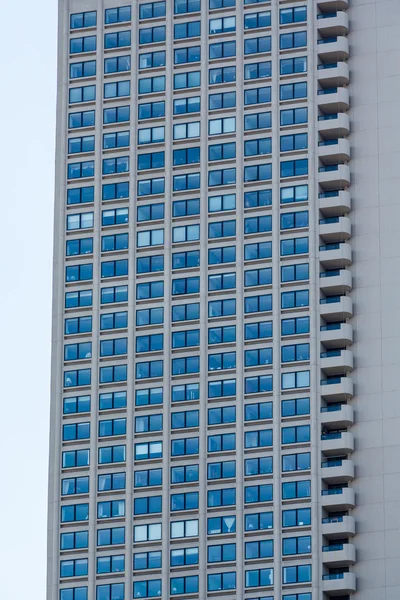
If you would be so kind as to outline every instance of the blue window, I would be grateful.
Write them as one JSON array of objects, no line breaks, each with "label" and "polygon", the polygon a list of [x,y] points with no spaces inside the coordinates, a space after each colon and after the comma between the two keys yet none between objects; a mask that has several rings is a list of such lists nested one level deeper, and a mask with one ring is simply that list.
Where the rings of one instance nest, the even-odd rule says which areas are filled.
[{"label": "blue window", "polygon": [[308,253],[309,247],[308,241],[308,237],[304,237],[300,238],[295,238],[291,239],[281,240],[280,246],[280,250],[281,256],[285,256],[297,254],[304,254]]},{"label": "blue window", "polygon": [[127,47],[131,45],[131,33],[130,29],[125,31],[121,31],[113,33],[106,33],[104,36],[104,49],[111,49],[123,47]]},{"label": "blue window", "polygon": [[113,24],[123,22],[127,22],[131,20],[131,6],[122,6],[122,7],[106,9],[105,12],[105,24]]},{"label": "blue window", "polygon": [[273,382],[272,375],[265,375],[261,376],[249,377],[245,378],[245,394],[258,393],[267,393],[272,391],[273,387]]},{"label": "blue window", "polygon": [[162,324],[164,320],[163,308],[154,308],[150,309],[142,309],[136,311],[136,325],[139,326],[151,325],[158,324]]},{"label": "blue window", "polygon": [[130,136],[129,131],[121,131],[123,132],[112,133],[108,133],[103,135],[103,149],[110,149],[115,148],[128,147],[130,143]]},{"label": "blue window", "polygon": [[103,159],[102,164],[102,171],[103,175],[117,174],[122,173],[129,172],[129,156],[120,157],[105,159]]},{"label": "blue window", "polygon": [[198,267],[200,264],[200,251],[192,251],[176,253],[172,254],[172,269],[189,268]]},{"label": "blue window", "polygon": [[244,69],[244,79],[247,80],[258,79],[262,78],[271,77],[272,70],[271,69],[271,61],[263,61],[265,62],[251,63],[245,64]]},{"label": "blue window", "polygon": [[103,184],[102,189],[102,200],[105,201],[116,199],[121,199],[129,197],[129,182],[119,182],[121,183]]},{"label": "blue window", "polygon": [[98,574],[109,573],[123,573],[125,569],[125,555],[112,555],[110,556],[101,556],[97,558],[97,567],[96,571]]},{"label": "blue window", "polygon": [[69,205],[76,204],[94,202],[94,186],[87,186],[89,187],[67,189],[67,204]]},{"label": "blue window", "polygon": [[88,86],[78,87],[69,89],[69,104],[94,101],[96,97],[96,88],[93,84]]},{"label": "blue window", "polygon": [[164,67],[166,63],[166,55],[165,51],[159,51],[155,52],[144,53],[139,55],[139,69],[156,68]]},{"label": "blue window", "polygon": [[147,460],[157,458],[162,458],[162,442],[147,442],[143,443],[139,443],[135,444],[135,460]]},{"label": "blue window", "polygon": [[221,8],[234,7],[235,5],[235,0],[209,0],[209,6],[210,10]]},{"label": "blue window", "polygon": [[166,28],[164,24],[160,26],[143,28],[139,30],[139,44],[157,43],[160,42],[165,41],[166,37]]},{"label": "blue window", "polygon": [[195,241],[199,240],[200,236],[200,225],[187,225],[181,226],[173,227],[172,234],[172,240],[174,243],[178,243]]},{"label": "blue window", "polygon": [[[307,583],[312,581],[311,572],[311,564],[307,565],[301,565],[289,567],[282,567],[282,580],[284,584],[303,583]],[[299,594],[297,600],[310,600],[310,594]],[[301,598],[302,595],[305,598]]]},{"label": "blue window", "polygon": [[307,133],[300,133],[302,134],[286,135],[280,137],[280,148],[281,152],[283,152],[306,149],[308,145],[307,137]]},{"label": "blue window", "polygon": [[211,574],[207,575],[207,591],[213,591],[232,590],[236,589],[236,571],[231,571],[233,572],[228,572]]},{"label": "blue window", "polygon": [[308,360],[310,359],[310,346],[309,342],[304,344],[295,344],[281,347],[281,358],[282,362],[288,362]]},{"label": "blue window", "polygon": [[261,36],[263,37],[247,38],[244,41],[244,54],[246,55],[258,53],[269,52],[271,51],[271,36]]},{"label": "blue window", "polygon": [[193,147],[191,148],[179,149],[173,151],[173,165],[176,166],[188,164],[192,164],[200,162],[200,147]]},{"label": "blue window", "polygon": [[[245,476],[264,475],[273,474],[273,468],[272,457],[263,457],[261,458],[250,458],[245,460]],[[249,443],[254,444],[259,441],[257,436],[252,437],[254,438],[250,438]],[[272,446],[272,439],[269,445],[267,442],[266,446]],[[257,445],[252,446],[249,447],[264,447]],[[246,433],[252,433],[251,431]]]},{"label": "blue window", "polygon": [[281,386],[282,390],[308,387],[310,386],[310,371],[297,371],[293,372],[283,373],[281,379]]},{"label": "blue window", "polygon": [[70,15],[70,29],[74,29],[91,27],[95,27],[97,23],[97,11],[90,11],[88,12],[75,13]]},{"label": "blue window", "polygon": [[155,405],[163,403],[163,388],[158,387],[156,388],[151,388],[141,389],[135,390],[135,406]]},{"label": "blue window", "polygon": [[259,403],[245,404],[245,421],[250,421],[267,419],[271,419],[273,415],[272,402],[263,402]]},{"label": "blue window", "polygon": [[114,527],[116,528],[102,529],[97,530],[97,546],[119,545],[125,543],[125,527]]},{"label": "blue window", "polygon": [[139,353],[146,352],[159,351],[163,349],[163,334],[151,334],[153,335],[136,336],[136,352]]},{"label": "blue window", "polygon": [[123,72],[130,71],[131,67],[131,58],[129,55],[116,57],[108,58],[104,59],[104,73],[106,74]]},{"label": "blue window", "polygon": [[235,210],[236,206],[236,194],[223,194],[225,195],[211,196],[208,199],[208,209],[210,213],[215,212]]},{"label": "blue window", "polygon": [[161,568],[162,564],[162,551],[153,551],[151,552],[143,552],[134,554],[134,570],[143,570]]},{"label": "blue window", "polygon": [[60,600],[88,600],[88,589],[86,586],[84,587],[68,588],[64,588],[60,590]]},{"label": "blue window", "polygon": [[[297,7],[280,9],[280,18],[279,20],[280,24],[285,24],[302,22],[307,20],[307,6],[299,6]],[[305,599],[298,599],[301,600],[307,600]]]},{"label": "blue window", "polygon": [[94,109],[89,111],[85,111],[73,113],[70,113],[68,117],[68,127],[71,129],[75,128],[90,127],[95,125],[95,113]]},{"label": "blue window", "polygon": [[215,275],[208,275],[208,291],[217,291],[227,289],[236,289],[236,273],[223,273]]},{"label": "blue window", "polygon": [[227,41],[225,42],[220,42],[209,45],[209,58],[210,60],[223,58],[232,57],[236,56],[236,41]]},{"label": "blue window", "polygon": [[228,326],[209,328],[208,331],[208,344],[210,345],[224,343],[228,343],[236,341],[236,326]]},{"label": "blue window", "polygon": [[84,386],[90,385],[91,381],[91,369],[80,369],[78,370],[73,370],[64,372],[64,386],[65,388],[69,387]]},{"label": "blue window", "polygon": [[68,164],[68,173],[67,175],[68,179],[75,179],[89,177],[94,177],[94,161],[85,161],[83,162],[72,163]]},{"label": "blue window", "polygon": [[84,396],[79,396],[64,398],[63,403],[63,414],[72,414],[79,413],[90,412],[90,398],[89,394]]},{"label": "blue window", "polygon": [[210,507],[228,506],[235,505],[236,501],[236,488],[222,488],[224,489],[210,490],[207,493],[207,506]]},{"label": "blue window", "polygon": [[142,379],[149,378],[162,377],[163,373],[163,360],[156,360],[154,361],[142,362],[136,363],[136,379]]},{"label": "blue window", "polygon": [[199,410],[191,410],[189,411],[173,412],[171,415],[171,429],[180,429],[185,428],[198,427],[199,423]]},{"label": "blue window", "polygon": [[200,46],[191,46],[193,47],[174,49],[174,64],[182,64],[196,62],[200,62],[201,51]]},{"label": "blue window", "polygon": [[272,484],[263,484],[265,485],[247,486],[245,488],[245,503],[248,504],[271,501],[273,500],[273,488]]},{"label": "blue window", "polygon": [[270,206],[272,203],[272,190],[266,189],[268,190],[261,190],[255,191],[245,192],[244,197],[244,208],[251,208],[261,206]]},{"label": "blue window", "polygon": [[244,257],[246,261],[250,260],[263,259],[271,258],[272,254],[272,242],[261,242],[259,243],[245,244],[245,248]]},{"label": "blue window", "polygon": [[236,406],[226,406],[224,407],[212,408],[208,409],[208,425],[214,425],[228,423],[236,423]]},{"label": "blue window", "polygon": [[199,303],[193,303],[189,304],[184,304],[176,305],[172,306],[172,322],[175,322],[198,319],[200,315],[200,307]]},{"label": "blue window", "polygon": [[190,374],[194,373],[198,373],[200,369],[200,360],[199,356],[191,356],[187,357],[179,358],[172,359],[172,367],[171,371],[172,375]]},{"label": "blue window", "polygon": [[107,437],[125,435],[126,433],[126,418],[120,418],[118,419],[101,420],[99,423],[98,433],[99,437]]},{"label": "blue window", "polygon": [[136,498],[134,500],[134,515],[142,515],[147,514],[162,513],[162,495],[152,496]]},{"label": "blue window", "polygon": [[227,117],[225,118],[221,118],[213,119],[209,120],[208,127],[209,135],[218,135],[228,133],[234,133],[236,130],[236,117]]},{"label": "blue window", "polygon": [[196,37],[200,37],[201,25],[201,21],[192,21],[190,22],[178,23],[174,25],[174,39],[182,39]]},{"label": "blue window", "polygon": [[307,107],[299,107],[301,108],[281,110],[280,113],[280,126],[286,126],[307,123],[308,119],[308,111]]},{"label": "blue window", "polygon": [[196,189],[200,188],[200,173],[191,173],[193,174],[181,175],[177,175],[173,176],[173,191],[180,191]]},{"label": "blue window", "polygon": [[70,79],[73,79],[85,77],[91,77],[96,75],[96,60],[86,61],[75,63],[70,64],[70,68],[69,73]]},{"label": "blue window", "polygon": [[232,369],[236,368],[236,352],[226,352],[224,353],[210,354],[208,357],[208,370],[211,371],[219,370]]},{"label": "blue window", "polygon": [[128,233],[120,233],[122,234],[107,235],[101,237],[101,251],[106,252],[122,250],[128,249],[129,245],[129,240]]},{"label": "blue window", "polygon": [[170,551],[170,565],[175,566],[194,565],[198,564],[199,558],[199,550],[196,546],[192,548],[184,548]]},{"label": "blue window", "polygon": [[159,298],[163,297],[164,293],[164,281],[155,281],[153,282],[149,282],[145,283],[137,284],[136,289],[136,299],[139,300],[151,298]]},{"label": "blue window", "polygon": [[262,365],[268,365],[272,364],[272,348],[259,348],[261,349],[247,350],[245,352],[245,366],[250,367]]},{"label": "blue window", "polygon": [[130,95],[130,83],[129,79],[124,81],[112,82],[104,84],[104,99],[120,97],[125,97]]},{"label": "blue window", "polygon": [[157,415],[146,415],[142,417],[135,417],[135,433],[142,433],[150,431],[162,431],[162,413]]},{"label": "blue window", "polygon": [[99,410],[108,410],[124,408],[127,406],[127,395],[126,391],[122,392],[117,392],[103,393],[99,394]]},{"label": "blue window", "polygon": [[258,269],[250,270],[246,270],[244,273],[244,283],[245,287],[252,287],[272,284],[272,268],[267,268]]},{"label": "blue window", "polygon": [[134,471],[134,488],[149,487],[158,486],[162,484],[162,469],[158,468],[159,469],[154,469],[138,471]]},{"label": "blue window", "polygon": [[309,442],[310,440],[310,425],[300,425],[302,426],[283,427],[281,431],[282,439],[282,444],[300,443]]},{"label": "blue window", "polygon": [[98,502],[97,507],[97,519],[124,517],[125,515],[125,500],[116,500],[112,501]]},{"label": "blue window", "polygon": [[61,495],[70,495],[85,494],[89,493],[89,479],[88,475],[83,477],[67,478],[61,480]]},{"label": "blue window", "polygon": [[223,379],[225,380],[213,381],[208,382],[208,398],[214,398],[230,396],[236,396],[236,379]]},{"label": "blue window", "polygon": [[92,290],[85,290],[78,292],[67,292],[65,295],[65,308],[73,308],[87,306],[92,306]]},{"label": "blue window", "polygon": [[75,532],[67,533],[62,533],[60,537],[60,550],[81,549],[88,548],[88,531],[79,531]]},{"label": "blue window", "polygon": [[236,461],[226,461],[211,463],[207,463],[207,479],[210,480],[229,478],[234,478],[236,475]]},{"label": "blue window", "polygon": [[179,217],[196,215],[200,214],[200,201],[197,197],[196,199],[186,200],[178,200],[173,202],[173,217]]},{"label": "blue window", "polygon": [[137,258],[137,273],[141,273],[156,272],[163,271],[164,267],[164,255],[154,255],[152,256],[146,256]]},{"label": "blue window", "polygon": [[63,441],[68,441],[86,439],[90,438],[90,422],[85,422],[83,423],[76,423],[63,425],[63,432],[62,437]]},{"label": "blue window", "polygon": [[60,519],[61,523],[64,523],[78,521],[87,521],[89,517],[89,506],[86,502],[85,504],[63,505],[61,508],[61,515]]},{"label": "blue window", "polygon": [[272,294],[267,294],[265,295],[253,296],[249,296],[245,297],[245,314],[256,312],[272,311]]},{"label": "blue window", "polygon": [[170,579],[170,590],[171,596],[185,593],[189,594],[198,592],[199,579],[199,575],[193,575],[191,576],[179,577],[175,577]]},{"label": "blue window", "polygon": [[189,278],[177,279],[172,280],[172,295],[178,295],[187,294],[198,293],[200,288],[200,277],[187,277]]},{"label": "blue window", "polygon": [[308,290],[301,290],[294,292],[285,292],[281,294],[281,308],[284,309],[299,307],[304,307],[309,306],[309,294]]},{"label": "blue window", "polygon": [[109,261],[101,263],[101,277],[104,278],[128,276],[128,259],[122,259],[124,260]]},{"label": "blue window", "polygon": [[262,165],[246,166],[244,169],[244,178],[245,182],[249,182],[258,181],[268,180],[272,178],[272,164],[260,164]]},{"label": "blue window", "polygon": [[302,481],[288,482],[282,484],[282,499],[285,500],[300,498],[311,498],[311,484],[310,480],[300,480]]},{"label": "blue window", "polygon": [[97,585],[96,588],[97,600],[116,600],[123,599],[125,594],[125,587],[124,583],[112,583],[114,584]]},{"label": "blue window", "polygon": [[154,229],[150,230],[139,231],[137,234],[137,247],[140,248],[146,247],[153,246],[163,245],[164,241],[164,229]]},{"label": "blue window", "polygon": [[107,288],[101,288],[101,304],[117,303],[122,302],[126,302],[128,299],[128,286],[119,286]]},{"label": "blue window", "polygon": [[200,12],[200,0],[174,0],[174,14],[180,14],[194,12]]},{"label": "blue window", "polygon": [[198,346],[200,342],[200,329],[193,329],[195,330],[190,330],[175,332],[172,333],[172,348],[181,348],[194,346]]},{"label": "blue window", "polygon": [[158,204],[141,205],[137,207],[137,218],[138,222],[142,222],[154,220],[160,220],[164,218],[164,203],[156,203]]},{"label": "blue window", "polygon": [[90,462],[90,455],[88,449],[84,449],[80,450],[66,451],[62,453],[62,468],[74,468],[78,467],[89,466]]},{"label": "blue window", "polygon": [[300,415],[306,415],[310,414],[310,398],[299,398],[291,400],[283,400],[281,404],[281,411],[282,417],[288,417]]},{"label": "blue window", "polygon": [[[143,78],[139,79],[138,84],[138,90],[140,94],[156,93],[165,91],[165,75],[161,76],[156,76],[147,78]],[[162,112],[165,113],[165,104],[163,101],[158,103],[151,103],[153,104],[157,104],[157,107],[151,108],[151,112],[155,112],[158,116],[164,116],[158,113]],[[139,105],[139,113],[143,110],[145,114],[145,116],[139,118],[151,118],[147,116],[150,109],[148,105]],[[146,109],[140,109],[141,106],[146,106]]]},{"label": "blue window", "polygon": [[145,19],[156,18],[162,17],[166,15],[166,1],[160,1],[156,2],[142,4],[139,5],[139,20]]},{"label": "blue window", "polygon": [[284,84],[280,85],[280,100],[287,100],[305,98],[307,97],[307,82],[300,82],[296,83]]},{"label": "blue window", "polygon": [[218,144],[210,145],[208,149],[208,161],[224,160],[231,159],[236,157],[236,145],[234,141],[230,143]]},{"label": "blue window", "polygon": [[127,365],[118,365],[110,367],[100,367],[100,383],[104,383],[121,382],[127,380]]},{"label": "blue window", "polygon": [[263,27],[267,27],[271,25],[271,13],[269,10],[264,12],[258,12],[249,14],[245,14],[244,19],[244,30],[259,28]]},{"label": "blue window", "polygon": [[195,97],[177,99],[173,101],[173,114],[176,115],[191,113],[195,113],[200,111],[200,95]]},{"label": "blue window", "polygon": [[140,196],[163,194],[165,189],[165,177],[160,177],[162,178],[157,178],[141,180],[137,181],[137,195]]},{"label": "blue window", "polygon": [[307,262],[302,264],[290,265],[281,267],[281,282],[298,281],[307,280],[309,277],[309,266]]},{"label": "blue window", "polygon": [[244,90],[244,102],[245,106],[251,105],[271,102],[271,86],[263,87],[249,89]]},{"label": "blue window", "polygon": [[311,456],[309,452],[293,454],[282,455],[282,472],[289,472],[296,471],[307,470],[311,468]]},{"label": "blue window", "polygon": [[273,540],[261,540],[263,541],[247,542],[245,544],[245,559],[254,559],[269,558],[273,557],[274,553],[274,545]]},{"label": "blue window", "polygon": [[138,105],[138,119],[140,120],[142,119],[157,118],[161,117],[165,115],[165,101],[156,102],[141,104]]},{"label": "blue window", "polygon": [[294,202],[304,202],[308,200],[308,185],[299,185],[297,186],[282,187],[280,190],[280,200],[281,204],[284,204]]},{"label": "blue window", "polygon": [[227,434],[209,435],[208,438],[208,451],[209,453],[225,451],[232,451],[236,449],[236,437],[235,433],[225,433]]},{"label": "blue window", "polygon": [[247,570],[245,573],[245,588],[272,586],[273,584],[273,575],[274,571],[273,568],[267,568],[265,569]]},{"label": "blue window", "polygon": [[119,445],[117,446],[101,447],[98,451],[98,463],[101,464],[117,463],[124,462],[126,458],[126,445]]},{"label": "blue window", "polygon": [[246,218],[244,222],[244,234],[251,234],[263,232],[263,233],[272,231],[272,218],[269,214],[268,216],[250,217]]},{"label": "blue window", "polygon": [[76,256],[84,254],[91,254],[93,251],[93,238],[80,238],[82,239],[70,240],[66,242],[66,256]]},{"label": "blue window", "polygon": [[208,535],[216,535],[221,534],[236,533],[236,516],[230,515],[231,516],[215,517],[211,517],[207,519],[207,531]]},{"label": "blue window", "polygon": [[[253,531],[268,530],[273,528],[273,511],[267,512],[256,513],[245,515],[245,531]],[[273,552],[273,548],[269,547]],[[252,557],[257,559],[257,556]],[[247,553],[247,546],[246,548],[246,555]],[[270,499],[272,500],[272,496]],[[271,556],[273,556],[272,552]]]},{"label": "blue window", "polygon": [[272,337],[272,321],[257,322],[253,323],[245,324],[245,340],[252,340]]},{"label": "blue window", "polygon": [[130,106],[120,106],[122,107],[107,108],[103,110],[103,124],[117,123],[129,121],[130,117]]},{"label": "blue window", "polygon": [[172,386],[172,402],[178,402],[195,400],[199,400],[199,384],[192,384],[180,385]]},{"label": "blue window", "polygon": [[295,212],[287,213],[282,213],[280,219],[280,226],[283,230],[295,228],[301,228],[308,227],[309,222],[308,215],[308,211],[299,211]]},{"label": "blue window", "polygon": [[282,541],[282,552],[283,556],[298,554],[306,554],[311,552],[311,536],[301,536],[299,537],[284,538]]},{"label": "blue window", "polygon": [[212,239],[222,237],[230,237],[236,235],[236,220],[227,220],[229,221],[211,222],[208,227],[208,235],[209,239]]},{"label": "blue window", "polygon": [[236,66],[228,66],[226,67],[221,67],[209,69],[209,85],[217,85],[223,83],[234,83],[236,80]]},{"label": "blue window", "polygon": [[272,430],[266,429],[261,430],[251,431],[245,432],[245,449],[251,448],[266,447],[272,446]]},{"label": "blue window", "polygon": [[197,509],[199,505],[198,502],[199,495],[198,492],[190,492],[186,493],[171,494],[171,498],[170,507],[171,512],[185,510],[190,510]]},{"label": "blue window", "polygon": [[187,465],[183,466],[171,467],[171,484],[178,484],[188,482],[194,482],[199,481],[199,465]]},{"label": "blue window", "polygon": [[286,49],[297,48],[307,46],[307,31],[296,31],[296,32],[280,34],[280,49]]},{"label": "blue window", "polygon": [[248,157],[249,156],[254,156],[267,154],[271,154],[271,138],[261,138],[259,139],[249,140],[245,141],[244,146],[244,156]]},{"label": "blue window", "polygon": [[304,57],[300,57],[281,59],[280,62],[280,74],[282,75],[303,73],[307,72],[307,58],[305,55]]},{"label": "blue window", "polygon": [[133,598],[146,598],[157,597],[161,596],[161,579],[152,580],[135,581],[133,585]]},{"label": "blue window", "polygon": [[215,110],[219,110],[225,108],[232,108],[236,106],[236,92],[226,92],[222,93],[209,94],[209,111]]},{"label": "blue window", "polygon": [[164,151],[159,152],[150,153],[142,154],[138,154],[138,170],[144,170],[148,169],[161,168],[165,166],[165,155]]},{"label": "blue window", "polygon": [[88,572],[88,558],[83,558],[85,559],[65,560],[60,562],[60,577],[78,577],[87,576]]},{"label": "blue window", "polygon": [[[244,127],[245,131],[269,128],[271,127],[271,111],[267,112],[263,112],[245,115],[244,120]],[[249,152],[254,152],[254,149],[248,148],[248,146],[245,146],[245,156],[253,154],[246,154],[246,149],[247,147]],[[258,154],[267,153],[263,151],[263,144],[261,144],[261,151],[257,152]],[[265,140],[258,140],[258,146],[262,142],[266,143]],[[249,142],[245,142],[246,144]]]},{"label": "blue window", "polygon": [[102,212],[102,227],[108,226],[126,224],[129,222],[129,208],[120,208],[116,209],[104,210]]}]

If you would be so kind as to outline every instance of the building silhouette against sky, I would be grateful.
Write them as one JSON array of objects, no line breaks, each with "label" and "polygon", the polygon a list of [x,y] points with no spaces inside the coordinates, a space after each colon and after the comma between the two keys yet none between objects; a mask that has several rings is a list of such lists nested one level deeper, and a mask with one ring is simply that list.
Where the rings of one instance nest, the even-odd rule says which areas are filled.
[{"label": "building silhouette against sky", "polygon": [[400,202],[400,1],[292,0],[171,0],[151,2],[115,0],[60,0],[55,217],[53,332],[47,600],[216,599],[241,600],[398,600],[400,596],[400,396],[399,392]]}]

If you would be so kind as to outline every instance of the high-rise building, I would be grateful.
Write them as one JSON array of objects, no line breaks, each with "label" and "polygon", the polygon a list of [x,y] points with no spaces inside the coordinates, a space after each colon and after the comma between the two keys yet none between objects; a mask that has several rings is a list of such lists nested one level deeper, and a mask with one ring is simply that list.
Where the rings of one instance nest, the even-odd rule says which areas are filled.
[{"label": "high-rise building", "polygon": [[53,339],[49,508],[48,600],[214,599],[245,600],[398,600],[400,596],[400,387],[399,383],[400,279],[400,0],[319,0],[159,0],[154,2],[119,0],[60,0],[55,218]]}]

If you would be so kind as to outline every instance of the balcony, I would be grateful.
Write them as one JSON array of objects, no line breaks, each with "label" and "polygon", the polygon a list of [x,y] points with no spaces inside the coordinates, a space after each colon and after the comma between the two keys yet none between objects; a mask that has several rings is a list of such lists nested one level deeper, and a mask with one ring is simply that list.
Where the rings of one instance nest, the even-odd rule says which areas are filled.
[{"label": "balcony", "polygon": [[322,113],[335,113],[347,111],[349,108],[349,92],[348,88],[340,87],[334,87],[319,89],[317,93],[317,104]]},{"label": "balcony", "polygon": [[353,407],[347,404],[331,404],[321,408],[321,416],[320,414],[321,425],[326,429],[343,429],[351,426],[354,422],[354,412]]},{"label": "balcony", "polygon": [[349,56],[349,42],[348,38],[342,35],[335,35],[333,36],[320,38],[317,42],[317,55],[325,62],[338,62],[347,60]]},{"label": "balcony", "polygon": [[345,537],[351,537],[355,535],[355,517],[347,515],[342,516],[337,516],[327,517],[322,519],[322,534],[328,539],[341,539]]},{"label": "balcony", "polygon": [[318,81],[322,87],[332,87],[347,86],[349,83],[349,68],[348,64],[342,61],[322,63],[317,66],[317,75]]},{"label": "balcony", "polygon": [[322,490],[321,495],[321,504],[324,509],[329,512],[330,511],[334,512],[352,510],[355,506],[355,494],[353,488],[339,488],[324,490]]},{"label": "balcony", "polygon": [[347,243],[341,243],[329,243],[319,247],[320,254],[319,255],[320,263],[327,269],[340,269],[350,265],[352,262],[352,247]]},{"label": "balcony", "polygon": [[318,156],[321,162],[325,165],[331,165],[346,162],[350,159],[350,144],[348,139],[339,138],[335,139],[323,140],[318,143]]},{"label": "balcony", "polygon": [[326,483],[331,484],[347,483],[354,479],[354,464],[352,460],[346,459],[331,459],[333,460],[323,461],[321,465],[321,477]]},{"label": "balcony", "polygon": [[346,454],[347,455],[354,451],[354,436],[350,431],[338,432],[332,431],[321,434],[321,450],[325,456],[334,456]]},{"label": "balcony", "polygon": [[[331,322],[335,322],[351,318],[353,314],[351,297],[337,295],[339,296],[332,296],[320,299],[320,314],[323,319],[331,325]],[[325,326],[325,328],[321,330],[321,339],[326,346],[326,342],[335,342],[335,335],[341,335],[338,330],[340,330],[342,325],[349,325],[344,323],[339,323],[339,327],[335,329],[329,329],[329,325]],[[351,332],[351,339],[347,338],[348,344],[352,342],[352,330]],[[330,347],[336,347],[331,345]]]},{"label": "balcony", "polygon": [[319,220],[319,234],[322,240],[327,243],[342,242],[348,240],[351,236],[351,222],[348,216],[334,216],[332,217],[327,217]]},{"label": "balcony", "polygon": [[348,165],[344,164],[331,164],[333,165],[320,166],[318,170],[318,181],[321,187],[325,190],[334,190],[347,188],[350,184],[350,170]]},{"label": "balcony", "polygon": [[354,544],[348,543],[338,543],[327,545],[322,547],[322,558],[323,564],[329,567],[343,567],[351,565],[355,563],[355,548]]},{"label": "balcony", "polygon": [[354,574],[346,572],[344,573],[323,575],[323,591],[328,597],[342,596],[346,594],[350,594],[355,593],[356,589],[356,578]]},{"label": "balcony", "polygon": [[350,129],[350,119],[347,113],[340,112],[336,113],[324,115],[320,115],[318,118],[318,131],[324,139],[337,138],[345,137],[349,135]]},{"label": "balcony", "polygon": [[353,389],[353,382],[351,378],[346,376],[330,377],[321,381],[321,397],[327,402],[334,402],[334,403],[346,401],[353,397],[354,394]]},{"label": "balcony", "polygon": [[334,190],[320,193],[318,197],[319,199],[319,207],[322,214],[327,217],[332,216],[339,216],[344,213],[348,213],[351,209],[351,201],[350,192],[343,190]]},{"label": "balcony", "polygon": [[347,0],[317,0],[317,5],[319,9],[318,12],[324,14],[335,13],[338,11],[343,11],[347,10],[349,5]]},{"label": "balcony", "polygon": [[326,352],[321,353],[321,368],[325,374],[330,375],[335,375],[340,374],[351,371],[353,368],[353,353],[349,350],[333,349]]},{"label": "balcony", "polygon": [[352,290],[352,279],[351,272],[347,270],[343,269],[334,269],[336,270],[327,271],[320,273],[320,288],[325,295],[333,295],[344,294]]},{"label": "balcony", "polygon": [[[338,10],[340,11],[335,10],[331,12],[320,12],[317,16],[317,28],[320,33],[326,37],[337,35],[345,35],[348,33],[349,21],[348,13]],[[334,4],[338,8],[339,2]]]}]

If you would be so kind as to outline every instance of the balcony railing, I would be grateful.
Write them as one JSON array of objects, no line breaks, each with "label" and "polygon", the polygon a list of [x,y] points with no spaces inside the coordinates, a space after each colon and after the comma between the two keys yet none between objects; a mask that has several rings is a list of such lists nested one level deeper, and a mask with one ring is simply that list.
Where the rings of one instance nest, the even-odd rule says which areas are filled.
[{"label": "balcony railing", "polygon": [[[319,193],[318,198],[322,199],[323,198],[339,197],[339,190],[331,190],[333,191],[328,191]],[[326,115],[329,116],[331,115]]]},{"label": "balcony railing", "polygon": [[341,523],[344,521],[344,517],[342,516],[331,516],[333,517],[328,517],[322,518],[322,524],[328,524]]},{"label": "balcony railing", "polygon": [[322,546],[322,551],[325,552],[339,551],[343,550],[344,546],[344,544],[338,543],[336,544]]},{"label": "balcony railing", "polygon": [[317,39],[317,44],[325,44],[337,42],[337,36],[331,36],[333,37],[322,38],[318,40]]},{"label": "balcony railing", "polygon": [[322,89],[318,90],[317,93],[319,95],[324,95],[337,93],[338,89],[337,87],[333,87],[335,88],[330,88]]},{"label": "balcony railing", "polygon": [[324,496],[339,495],[343,494],[343,489],[346,489],[344,488],[332,488],[334,489],[323,490],[321,491],[321,495]]},{"label": "balcony railing", "polygon": [[337,243],[331,243],[319,246],[319,250],[322,251],[338,250],[339,249],[341,244],[339,242]]},{"label": "balcony railing", "polygon": [[332,12],[328,13],[320,13],[317,15],[317,19],[333,18],[337,16],[338,13],[336,12]]},{"label": "balcony railing", "polygon": [[335,403],[337,404],[332,404],[325,407],[321,407],[320,412],[324,413],[329,412],[333,412],[340,411],[344,405],[343,404]]},{"label": "balcony railing", "polygon": [[323,580],[337,580],[344,579],[345,573],[334,573],[332,574],[324,574],[322,577]]}]

